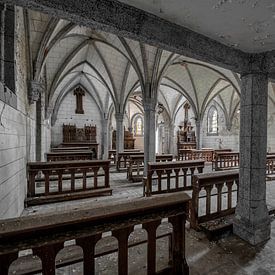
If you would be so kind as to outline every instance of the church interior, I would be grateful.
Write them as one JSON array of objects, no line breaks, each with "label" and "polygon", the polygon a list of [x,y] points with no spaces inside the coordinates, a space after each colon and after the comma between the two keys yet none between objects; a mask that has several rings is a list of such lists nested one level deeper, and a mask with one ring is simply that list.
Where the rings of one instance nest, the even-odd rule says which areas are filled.
[{"label": "church interior", "polygon": [[30,1],[20,0],[0,1],[1,21],[0,46],[0,274],[86,274],[275,274],[275,6],[272,0],[239,0],[175,0],[171,1],[137,0]]}]

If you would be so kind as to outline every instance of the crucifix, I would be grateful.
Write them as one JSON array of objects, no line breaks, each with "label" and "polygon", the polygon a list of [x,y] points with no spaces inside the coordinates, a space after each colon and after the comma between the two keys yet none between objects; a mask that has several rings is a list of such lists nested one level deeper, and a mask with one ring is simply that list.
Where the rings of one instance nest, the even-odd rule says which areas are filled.
[{"label": "crucifix", "polygon": [[74,94],[76,97],[76,108],[75,113],[78,114],[84,114],[83,103],[83,96],[85,96],[85,94],[84,90],[79,87],[74,90]]}]

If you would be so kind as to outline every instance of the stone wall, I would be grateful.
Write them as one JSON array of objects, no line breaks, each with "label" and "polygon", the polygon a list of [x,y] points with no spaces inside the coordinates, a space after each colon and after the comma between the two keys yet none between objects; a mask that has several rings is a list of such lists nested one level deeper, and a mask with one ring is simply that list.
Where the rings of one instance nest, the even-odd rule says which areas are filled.
[{"label": "stone wall", "polygon": [[27,96],[27,88],[26,73],[27,69],[26,52],[26,48],[22,9],[18,8],[16,14],[16,54],[16,85],[17,107],[14,108],[0,100],[0,189],[0,219],[19,216],[22,212],[24,208],[24,202],[26,191],[27,182],[26,177],[26,162],[35,159],[35,104],[29,106]]},{"label": "stone wall", "polygon": [[[83,99],[83,104],[84,114],[75,114],[76,104],[76,100],[72,90],[64,98],[59,107],[56,121],[51,130],[51,145],[56,146],[63,142],[63,137],[62,128],[63,124],[75,124],[78,128],[83,128],[85,124],[88,125],[96,125],[97,129],[97,143],[102,144],[102,128],[101,113],[94,100],[86,93]],[[101,154],[101,146],[99,146],[99,157]]]},{"label": "stone wall", "polygon": [[[232,125],[230,131],[227,127],[226,122],[225,115],[223,111],[218,104],[217,105],[214,101],[212,105],[211,103],[206,110],[203,120],[201,129],[202,147],[207,148],[221,149],[225,148],[229,148],[235,151],[239,151],[239,133],[240,117],[239,113],[236,112],[232,121]],[[209,110],[213,104],[217,108],[218,114],[218,135],[209,135],[207,132],[207,116]]]}]

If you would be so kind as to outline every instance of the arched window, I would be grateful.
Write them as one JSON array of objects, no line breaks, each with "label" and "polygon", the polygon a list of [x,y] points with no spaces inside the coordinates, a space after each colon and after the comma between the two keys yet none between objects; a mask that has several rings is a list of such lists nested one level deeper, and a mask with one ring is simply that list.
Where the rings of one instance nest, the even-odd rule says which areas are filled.
[{"label": "arched window", "polygon": [[142,136],[143,134],[143,118],[141,116],[137,116],[135,119],[134,124],[134,130],[135,136]]},{"label": "arched window", "polygon": [[213,106],[209,109],[208,114],[207,120],[208,126],[208,131],[207,129],[208,134],[218,135],[218,113],[216,107]]}]

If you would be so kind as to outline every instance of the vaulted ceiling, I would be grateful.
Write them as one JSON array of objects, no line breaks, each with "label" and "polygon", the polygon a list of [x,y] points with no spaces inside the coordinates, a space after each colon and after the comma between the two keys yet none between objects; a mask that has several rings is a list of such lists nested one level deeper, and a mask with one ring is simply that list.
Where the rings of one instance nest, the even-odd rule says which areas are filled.
[{"label": "vaulted ceiling", "polygon": [[239,77],[231,71],[168,52],[155,47],[111,34],[88,28],[79,26],[64,20],[59,20],[38,12],[28,10],[25,17],[26,23],[29,27],[29,42],[33,80],[44,81],[46,85],[46,94],[48,105],[56,110],[65,94],[76,86],[80,84],[92,93],[95,100],[103,113],[109,113],[111,108],[117,112],[124,112],[128,98],[135,91],[143,92],[147,83],[153,83],[158,89],[158,100],[162,103],[171,119],[185,100],[189,101],[197,118],[202,117],[209,103],[214,99],[220,104],[229,117],[233,115],[239,103]]}]

